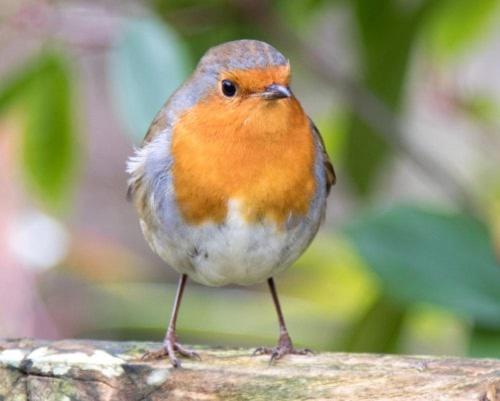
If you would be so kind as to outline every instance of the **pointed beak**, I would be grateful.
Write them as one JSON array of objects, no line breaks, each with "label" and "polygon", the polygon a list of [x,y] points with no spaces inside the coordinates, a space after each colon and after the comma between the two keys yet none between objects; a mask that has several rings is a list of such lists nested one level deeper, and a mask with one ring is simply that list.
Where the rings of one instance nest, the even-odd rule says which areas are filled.
[{"label": "pointed beak", "polygon": [[292,94],[289,88],[285,86],[277,84],[271,84],[266,88],[264,92],[262,92],[262,97],[267,100],[272,100],[279,99],[288,98],[292,96]]}]

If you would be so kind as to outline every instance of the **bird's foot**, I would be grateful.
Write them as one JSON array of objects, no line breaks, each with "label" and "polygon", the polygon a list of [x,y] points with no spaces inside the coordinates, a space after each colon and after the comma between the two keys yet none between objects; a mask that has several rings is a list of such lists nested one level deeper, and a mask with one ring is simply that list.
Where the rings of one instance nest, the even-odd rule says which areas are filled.
[{"label": "bird's foot", "polygon": [[167,356],[171,364],[175,368],[181,367],[181,363],[175,354],[177,353],[182,356],[195,359],[201,360],[199,354],[193,351],[187,349],[176,341],[175,335],[169,335],[164,341],[162,348],[158,350],[154,351],[149,351],[142,355],[141,360],[144,361],[152,361],[166,358]]},{"label": "bird's foot", "polygon": [[255,350],[252,355],[272,355],[269,361],[269,365],[272,365],[276,361],[280,359],[286,355],[308,355],[313,354],[313,351],[309,349],[294,349],[291,339],[288,334],[281,335],[277,347],[260,347]]}]

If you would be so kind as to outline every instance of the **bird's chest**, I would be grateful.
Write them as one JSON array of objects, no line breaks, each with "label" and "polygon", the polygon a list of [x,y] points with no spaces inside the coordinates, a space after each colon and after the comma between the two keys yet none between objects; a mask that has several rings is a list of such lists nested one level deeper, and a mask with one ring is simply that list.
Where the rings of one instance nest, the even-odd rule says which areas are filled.
[{"label": "bird's chest", "polygon": [[194,280],[203,284],[216,286],[230,284],[250,285],[260,282],[272,276],[290,265],[303,251],[316,231],[321,213],[318,210],[299,220],[291,227],[280,229],[270,222],[248,223],[241,211],[241,202],[230,200],[227,215],[222,223],[208,223],[197,225],[172,220],[164,222],[160,229],[151,229],[151,225],[143,223],[142,227],[147,240],[156,252],[175,269],[180,273],[187,274]]},{"label": "bird's chest", "polygon": [[172,172],[175,197],[180,211],[187,222],[194,225],[210,222],[221,223],[228,217],[228,206],[230,201],[238,202],[242,220],[248,223],[253,223],[264,220],[271,220],[279,226],[284,224],[290,216],[306,216],[316,188],[314,173],[314,143],[307,121],[297,120],[283,124],[279,121],[280,127],[249,121],[245,124],[210,124],[202,129],[189,126],[190,121],[179,124],[173,133],[172,144],[173,167]]}]

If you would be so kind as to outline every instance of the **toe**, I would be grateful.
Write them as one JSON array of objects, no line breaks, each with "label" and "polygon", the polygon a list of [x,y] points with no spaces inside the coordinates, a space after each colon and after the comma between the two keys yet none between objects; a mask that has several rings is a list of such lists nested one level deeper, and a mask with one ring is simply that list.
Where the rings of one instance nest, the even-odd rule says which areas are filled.
[{"label": "toe", "polygon": [[274,348],[271,354],[271,359],[270,357],[269,365],[271,365],[275,362],[281,359],[286,355],[312,355],[314,354],[312,350],[308,349],[296,349],[288,347],[283,347],[277,346],[279,347]]},{"label": "toe", "polygon": [[156,361],[168,358],[171,364],[175,368],[180,367],[181,365],[180,361],[176,358],[175,353],[170,347],[165,346],[160,349],[155,351],[149,351],[143,354],[140,358],[141,361]]},{"label": "toe", "polygon": [[171,355],[169,355],[169,360],[173,368],[179,368],[181,367],[181,363],[175,356]]},{"label": "toe", "polygon": [[273,349],[268,347],[258,347],[253,351],[252,356],[265,355],[271,354],[273,353]]},{"label": "toe", "polygon": [[196,359],[201,361],[201,357],[200,356],[197,352],[186,349],[185,347],[177,343],[175,345],[175,349],[177,352],[183,356],[190,358]]},{"label": "toe", "polygon": [[291,351],[285,348],[277,347],[274,349],[273,349],[269,363],[269,365],[273,365],[272,364],[280,359],[287,354],[291,353],[289,352]]},{"label": "toe", "polygon": [[314,351],[311,350],[311,349],[305,348],[307,349],[296,350],[297,354],[302,355],[314,355]]}]

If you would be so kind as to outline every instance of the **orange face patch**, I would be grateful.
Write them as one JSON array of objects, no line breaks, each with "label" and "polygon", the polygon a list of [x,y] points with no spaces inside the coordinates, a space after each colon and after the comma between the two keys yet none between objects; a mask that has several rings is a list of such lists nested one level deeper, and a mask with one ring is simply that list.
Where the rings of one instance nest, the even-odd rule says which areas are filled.
[{"label": "orange face patch", "polygon": [[301,216],[306,214],[315,191],[314,168],[314,143],[308,119],[297,100],[293,98],[269,101],[259,97],[239,97],[229,100],[217,93],[210,96],[182,115],[176,124],[172,137],[173,176],[177,201],[184,218],[191,224],[198,224],[208,221],[220,223],[226,218],[229,200],[238,200],[246,221],[253,222],[263,219],[272,219],[281,228],[290,215]]},{"label": "orange face patch", "polygon": [[289,86],[290,74],[290,69],[289,65],[281,66],[269,67],[261,69],[234,70],[222,73],[220,79],[228,79],[236,83],[238,87],[242,90],[243,94],[254,93],[262,91],[268,86],[274,83],[286,86]]}]

